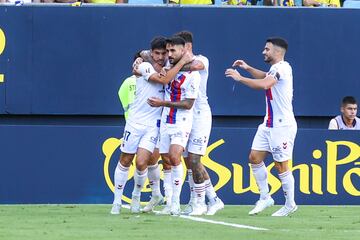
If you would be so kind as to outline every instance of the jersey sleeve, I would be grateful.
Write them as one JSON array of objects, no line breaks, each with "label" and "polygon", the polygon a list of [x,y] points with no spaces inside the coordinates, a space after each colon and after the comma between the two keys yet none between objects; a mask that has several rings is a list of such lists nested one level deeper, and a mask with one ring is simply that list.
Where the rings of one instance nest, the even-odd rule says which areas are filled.
[{"label": "jersey sleeve", "polygon": [[280,77],[280,72],[278,68],[276,67],[271,67],[268,73],[267,72],[268,77],[269,75],[273,77],[275,77],[273,78],[277,81],[279,81]]},{"label": "jersey sleeve", "polygon": [[154,68],[151,64],[147,62],[144,62],[140,64],[138,70],[140,74],[144,77],[144,79],[148,81],[149,79],[152,74],[156,73],[155,69]]},{"label": "jersey sleeve", "polygon": [[189,73],[189,80],[186,85],[185,94],[185,98],[188,99],[196,99],[198,95],[199,91],[200,81],[201,80],[200,75],[197,71],[196,71]]},{"label": "jersey sleeve", "polygon": [[335,118],[333,118],[329,123],[328,129],[331,130],[338,130],[338,125]]},{"label": "jersey sleeve", "polygon": [[207,57],[201,55],[197,55],[199,56],[196,56],[195,60],[199,61],[203,63],[206,71],[208,72],[209,66],[209,61]]}]

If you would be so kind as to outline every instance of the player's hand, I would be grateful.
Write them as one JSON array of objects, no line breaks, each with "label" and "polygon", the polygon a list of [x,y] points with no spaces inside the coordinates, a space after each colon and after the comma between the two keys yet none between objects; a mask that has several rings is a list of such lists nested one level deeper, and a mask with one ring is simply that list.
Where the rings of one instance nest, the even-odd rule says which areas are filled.
[{"label": "player's hand", "polygon": [[159,74],[161,77],[165,77],[167,74],[167,70],[168,72],[169,68],[163,67],[159,73]]},{"label": "player's hand", "polygon": [[149,99],[148,97],[147,103],[152,107],[159,107],[163,106],[162,103],[163,105],[163,100],[159,98],[155,97],[150,97]]},{"label": "player's hand", "polygon": [[134,68],[132,69],[137,69],[140,64],[144,61],[143,58],[139,57],[138,58],[137,57],[133,63],[132,67]]},{"label": "player's hand", "polygon": [[228,77],[230,77],[237,81],[240,81],[242,77],[240,73],[236,70],[231,68],[228,68],[225,72],[225,76]]},{"label": "player's hand", "polygon": [[186,51],[182,57],[181,60],[183,64],[184,65],[189,63],[193,61],[194,59],[194,55],[188,51]]},{"label": "player's hand", "polygon": [[250,68],[248,64],[243,60],[237,60],[233,63],[232,67],[239,67],[245,70],[248,70]]}]

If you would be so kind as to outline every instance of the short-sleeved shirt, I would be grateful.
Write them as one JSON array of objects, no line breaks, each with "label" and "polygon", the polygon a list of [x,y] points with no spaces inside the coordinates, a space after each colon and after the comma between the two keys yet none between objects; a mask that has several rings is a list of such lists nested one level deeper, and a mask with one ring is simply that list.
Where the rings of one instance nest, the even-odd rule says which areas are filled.
[{"label": "short-sleeved shirt", "polygon": [[[200,81],[200,74],[196,71],[190,72],[186,72],[180,71],[176,76],[165,88],[165,101],[178,102],[187,99],[197,99],[198,95]],[[193,108],[189,109],[185,109],[164,107],[162,115],[162,122],[169,124],[187,124],[192,122],[193,112]]]},{"label": "short-sleeved shirt", "polygon": [[128,117],[129,111],[128,111],[130,107],[133,102],[135,97],[136,87],[136,77],[137,76],[133,75],[124,80],[119,89],[118,94],[120,101],[124,110],[124,115],[126,120]]},{"label": "short-sleeved shirt", "polygon": [[352,127],[348,127],[345,123],[343,119],[342,115],[338,115],[330,121],[328,129],[331,130],[360,130],[360,119],[357,117],[356,116],[353,122]]},{"label": "short-sleeved shirt", "polygon": [[156,83],[149,81],[150,76],[156,72],[152,65],[148,62],[144,62],[139,65],[138,71],[142,75],[136,79],[136,89],[135,98],[133,103],[130,107],[128,121],[134,122],[140,124],[148,126],[157,126],[161,117],[162,108],[158,108],[152,107],[147,103],[148,98],[155,97],[163,99],[164,95],[164,88],[162,84]]},{"label": "short-sleeved shirt", "polygon": [[194,112],[196,113],[207,112],[211,111],[208,103],[207,90],[207,84],[209,73],[209,61],[206,57],[201,55],[197,55],[196,57],[195,55],[195,60],[202,62],[204,65],[204,69],[199,71],[200,77],[201,78],[199,86],[199,92],[198,97],[195,102],[194,105]]},{"label": "short-sleeved shirt", "polygon": [[272,66],[267,74],[272,76],[276,79],[276,83],[271,88],[267,89],[265,93],[266,109],[266,114],[263,124],[267,127],[277,127],[291,125],[295,125],[296,121],[294,116],[292,103],[293,97],[293,82],[292,69],[288,62],[284,61],[280,61]]}]

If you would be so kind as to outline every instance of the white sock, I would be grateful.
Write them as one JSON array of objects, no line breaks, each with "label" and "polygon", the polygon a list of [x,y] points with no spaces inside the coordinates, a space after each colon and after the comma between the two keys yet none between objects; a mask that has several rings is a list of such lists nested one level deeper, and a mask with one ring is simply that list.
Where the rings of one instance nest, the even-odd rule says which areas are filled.
[{"label": "white sock", "polygon": [[163,180],[164,192],[166,199],[167,205],[170,205],[171,203],[173,189],[172,191],[172,187],[171,170],[164,170],[164,178]]},{"label": "white sock", "polygon": [[212,204],[216,201],[217,195],[212,184],[211,180],[209,179],[208,179],[204,181],[205,187],[205,192],[206,196],[208,199],[211,205]]},{"label": "white sock", "polygon": [[146,168],[145,170],[141,171],[140,172],[137,168],[134,175],[134,188],[132,194],[132,196],[136,197],[140,197],[141,195],[141,191],[147,178],[148,169]]},{"label": "white sock", "polygon": [[173,195],[172,196],[172,202],[180,202],[180,196],[182,187],[183,173],[183,167],[181,163],[177,166],[172,166],[171,174],[172,182]]},{"label": "white sock", "polygon": [[194,190],[194,182],[192,172],[192,170],[190,169],[187,170],[188,177],[188,181],[190,189],[190,202],[196,198]]},{"label": "white sock", "polygon": [[194,190],[196,199],[196,203],[199,204],[204,205],[205,203],[205,182],[198,184],[194,183]]},{"label": "white sock", "polygon": [[158,164],[154,164],[156,165],[148,166],[148,174],[149,184],[152,190],[152,196],[159,196],[161,195],[160,188],[160,169]]},{"label": "white sock", "polygon": [[278,175],[281,181],[284,194],[286,200],[285,205],[290,208],[293,208],[296,204],[294,200],[294,183],[295,183],[293,175],[291,171],[287,171]]},{"label": "white sock", "polygon": [[265,165],[263,161],[262,163],[256,164],[251,164],[252,171],[259,189],[260,193],[260,199],[262,199],[263,200],[268,198],[269,196],[268,176],[267,170]]},{"label": "white sock", "polygon": [[113,204],[121,204],[121,200],[126,183],[128,178],[129,168],[129,167],[123,167],[119,161],[115,170],[114,177],[114,197]]}]

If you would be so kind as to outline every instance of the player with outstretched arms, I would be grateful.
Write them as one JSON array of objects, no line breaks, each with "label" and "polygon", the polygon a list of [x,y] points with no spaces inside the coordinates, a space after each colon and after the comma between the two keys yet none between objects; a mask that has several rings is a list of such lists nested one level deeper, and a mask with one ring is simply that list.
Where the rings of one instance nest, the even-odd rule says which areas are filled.
[{"label": "player with outstretched arms", "polygon": [[249,158],[253,174],[255,178],[260,191],[260,198],[253,209],[248,213],[251,215],[257,214],[269,207],[275,204],[269,193],[267,170],[264,161],[268,153],[272,154],[276,168],[278,172],[285,198],[285,205],[280,209],[271,215],[274,216],[287,216],[297,210],[297,206],[294,200],[294,178],[288,163],[292,158],[292,154],[297,130],[297,124],[294,116],[292,103],[293,97],[293,80],[292,69],[289,63],[284,60],[288,45],[285,39],[276,37],[267,39],[263,52],[265,62],[269,63],[271,67],[267,73],[249,66],[244,60],[236,60],[232,67],[239,67],[247,71],[252,75],[254,79],[243,77],[237,70],[230,68],[226,70],[225,75],[254,89],[265,90],[266,114],[263,124],[260,124],[253,141]]}]

